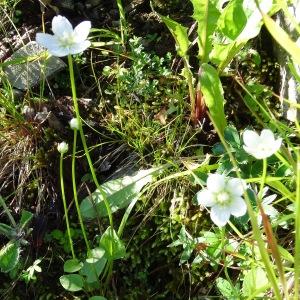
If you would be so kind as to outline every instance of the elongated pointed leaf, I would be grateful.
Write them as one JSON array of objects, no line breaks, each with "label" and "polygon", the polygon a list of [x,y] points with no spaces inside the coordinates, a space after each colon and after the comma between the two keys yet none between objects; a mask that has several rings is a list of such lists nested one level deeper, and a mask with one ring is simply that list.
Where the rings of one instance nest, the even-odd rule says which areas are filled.
[{"label": "elongated pointed leaf", "polygon": [[[108,201],[110,205],[112,212],[114,212],[120,209],[127,207],[131,201],[135,200],[139,193],[145,185],[153,180],[154,176],[157,172],[157,169],[152,168],[152,169],[138,171],[134,176],[127,176],[107,182],[101,186],[106,195]],[[82,201],[80,207],[83,218],[90,219],[100,216],[107,216],[107,211],[103,201],[103,197],[100,191],[97,190],[91,194],[93,195],[87,197]]]},{"label": "elongated pointed leaf", "polygon": [[212,34],[214,33],[220,13],[217,7],[218,1],[212,0],[191,0],[194,9],[193,18],[197,21],[198,25],[198,29],[197,30],[198,36],[199,56],[202,62],[208,62],[208,56],[212,48]]},{"label": "elongated pointed leaf", "polygon": [[190,43],[188,38],[187,29],[186,27],[171,19],[167,17],[160,15],[161,18],[165,24],[168,28],[174,38],[176,43],[177,51],[178,55],[182,57],[186,56],[189,46]]},{"label": "elongated pointed leaf", "polygon": [[222,85],[217,72],[215,68],[208,64],[202,64],[201,68],[201,72],[199,80],[200,82],[200,87],[205,103],[214,122],[223,135],[227,123],[226,120],[224,110],[224,103],[223,90]]},{"label": "elongated pointed leaf", "polygon": [[281,47],[287,51],[292,57],[295,62],[300,65],[300,48],[296,43],[292,41],[287,33],[277,24],[267,15],[264,15],[263,18],[265,25],[270,33],[277,42],[279,43]]}]

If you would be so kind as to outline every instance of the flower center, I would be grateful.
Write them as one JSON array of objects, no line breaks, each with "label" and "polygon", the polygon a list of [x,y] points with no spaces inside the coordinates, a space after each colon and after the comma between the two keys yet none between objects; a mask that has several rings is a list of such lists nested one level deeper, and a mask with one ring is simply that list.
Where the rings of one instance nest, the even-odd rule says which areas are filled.
[{"label": "flower center", "polygon": [[74,37],[73,35],[68,33],[69,34],[63,34],[60,38],[59,36],[59,40],[62,46],[64,47],[68,47],[73,45],[74,43]]},{"label": "flower center", "polygon": [[230,198],[230,196],[228,192],[224,191],[221,191],[223,192],[219,192],[217,195],[216,200],[219,204],[225,204],[229,202]]}]

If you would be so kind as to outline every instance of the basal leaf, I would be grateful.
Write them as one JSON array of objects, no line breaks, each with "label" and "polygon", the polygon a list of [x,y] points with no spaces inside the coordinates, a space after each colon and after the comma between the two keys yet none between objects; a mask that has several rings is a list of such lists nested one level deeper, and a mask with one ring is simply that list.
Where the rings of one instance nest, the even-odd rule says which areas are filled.
[{"label": "basal leaf", "polygon": [[[138,171],[135,175],[131,176],[127,176],[110,181],[105,183],[101,186],[106,195],[108,201],[113,212],[126,207],[134,200],[135,200],[139,193],[145,185],[153,180],[154,175],[158,170],[153,168],[151,169]],[[100,216],[107,216],[107,211],[103,199],[102,193],[97,190],[82,201],[80,207],[83,218],[90,219]]]},{"label": "basal leaf", "polygon": [[60,282],[64,289],[74,292],[82,290],[83,286],[84,285],[82,276],[81,276],[77,274],[71,274],[67,275],[64,275],[59,278]]},{"label": "basal leaf", "polygon": [[201,68],[201,72],[199,80],[200,80],[200,87],[206,106],[207,106],[212,119],[213,119],[214,123],[223,135],[226,125],[226,120],[224,110],[224,103],[223,90],[222,85],[217,72],[215,68],[208,64],[202,64]]},{"label": "basal leaf", "polygon": [[106,231],[103,234],[100,241],[100,246],[104,248],[105,250],[105,256],[110,260],[114,260],[119,259],[125,256],[126,252],[125,247],[123,243],[114,230],[110,228],[112,227],[108,227]]},{"label": "basal leaf", "polygon": [[78,271],[83,267],[83,263],[81,262],[77,259],[70,259],[66,261],[65,260],[64,267],[64,272],[71,273],[77,272]]}]

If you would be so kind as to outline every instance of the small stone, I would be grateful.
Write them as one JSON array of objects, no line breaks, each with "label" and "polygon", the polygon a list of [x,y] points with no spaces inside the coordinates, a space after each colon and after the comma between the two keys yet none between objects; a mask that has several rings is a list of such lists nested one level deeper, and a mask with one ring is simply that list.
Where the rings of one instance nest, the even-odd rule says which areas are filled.
[{"label": "small stone", "polygon": [[[8,79],[13,86],[21,90],[26,90],[31,88],[35,86],[42,80],[56,73],[62,69],[66,67],[66,65],[61,59],[57,57],[52,56],[48,58],[40,58],[40,59],[18,64],[11,64],[4,68],[4,72],[6,73]],[[7,62],[20,59],[20,58],[29,57],[42,54],[41,53],[46,50],[34,41],[27,44],[18,50],[8,59],[4,62]]]}]

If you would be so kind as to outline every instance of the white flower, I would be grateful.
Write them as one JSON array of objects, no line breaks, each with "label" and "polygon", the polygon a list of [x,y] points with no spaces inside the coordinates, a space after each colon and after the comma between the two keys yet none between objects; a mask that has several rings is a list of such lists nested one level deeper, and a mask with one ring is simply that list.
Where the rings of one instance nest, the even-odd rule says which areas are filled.
[{"label": "white flower", "polygon": [[258,159],[263,159],[268,157],[272,155],[279,150],[280,147],[282,142],[282,139],[280,138],[276,140],[272,131],[268,129],[263,129],[260,135],[258,135],[255,131],[247,130],[243,133],[243,140],[245,145],[243,147],[245,151],[253,156]]},{"label": "white flower", "polygon": [[60,57],[65,56],[71,54],[76,54],[82,52],[89,47],[91,43],[87,39],[91,26],[91,21],[86,21],[82,22],[73,29],[71,24],[68,19],[62,16],[58,15],[53,18],[52,23],[52,30],[55,35],[51,35],[46,33],[36,33],[36,42],[47,49],[52,55]]},{"label": "white flower", "polygon": [[243,216],[246,212],[247,208],[244,200],[241,196],[243,195],[246,185],[244,181],[240,179],[236,178],[229,178],[222,174],[209,174],[207,181],[207,188],[202,189],[201,191],[197,193],[197,198],[198,204],[207,207],[211,207],[210,215],[213,222],[218,226],[223,226],[227,223],[229,219],[231,214],[237,217]]},{"label": "white flower", "polygon": [[68,150],[68,144],[66,142],[62,142],[58,144],[57,149],[61,154],[63,154],[67,152]]},{"label": "white flower", "polygon": [[76,130],[74,129],[79,130],[79,128],[80,124],[78,119],[76,118],[72,118],[69,123],[71,128],[71,129]]}]

